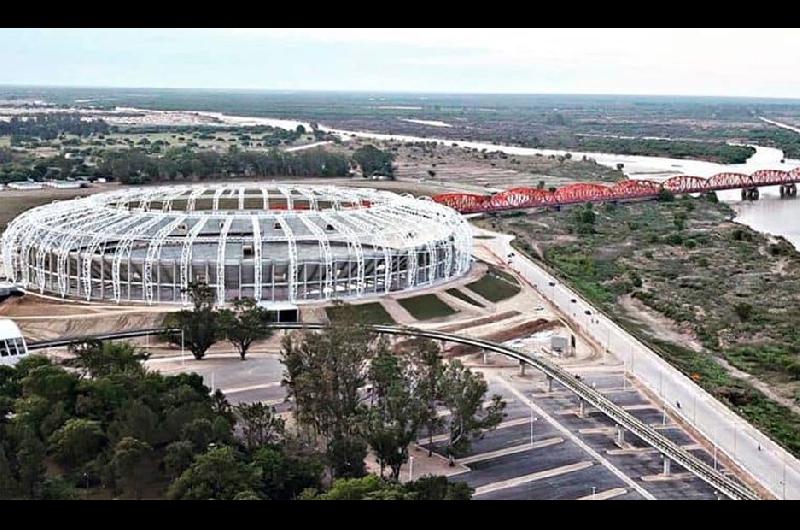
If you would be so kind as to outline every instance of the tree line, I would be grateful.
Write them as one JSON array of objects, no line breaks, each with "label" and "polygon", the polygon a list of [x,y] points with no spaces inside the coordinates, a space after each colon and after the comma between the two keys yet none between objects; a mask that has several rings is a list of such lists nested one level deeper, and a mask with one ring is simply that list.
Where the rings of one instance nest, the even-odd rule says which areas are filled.
[{"label": "tree line", "polygon": [[[350,322],[318,332],[289,335],[282,340],[281,358],[285,371],[283,383],[293,404],[296,429],[288,428],[284,417],[263,403],[231,405],[221,391],[211,392],[197,373],[166,376],[148,369],[141,363],[150,356],[127,343],[91,341],[71,346],[72,358],[62,366],[35,354],[13,366],[0,366],[0,499],[156,498],[187,499],[470,499],[472,490],[465,484],[430,475],[405,484],[398,481],[400,468],[408,459],[408,446],[424,433],[431,436],[440,431],[447,433],[447,451],[452,459],[467,449],[472,439],[501,422],[505,405],[498,395],[485,407],[486,382],[457,361],[444,364],[435,342],[418,340],[394,352],[387,341]],[[230,330],[217,336],[238,343],[242,357],[255,337],[268,337],[267,322],[251,302],[240,302],[233,310],[204,313],[204,302],[197,300],[193,310],[200,326],[211,318],[216,329]],[[364,462],[370,449],[381,469],[380,475],[368,475]],[[184,319],[184,333],[190,342],[201,341]],[[232,333],[234,319],[243,328],[259,329],[258,333]],[[194,289],[202,298],[204,289]]]},{"label": "tree line", "polygon": [[81,136],[88,136],[92,134],[107,134],[111,128],[104,120],[82,120],[80,114],[74,113],[54,113],[52,114],[40,114],[28,116],[24,118],[14,116],[8,122],[0,121],[0,135],[11,135],[12,139],[16,137],[27,138],[39,138],[43,140],[53,140],[64,134],[69,134]]}]

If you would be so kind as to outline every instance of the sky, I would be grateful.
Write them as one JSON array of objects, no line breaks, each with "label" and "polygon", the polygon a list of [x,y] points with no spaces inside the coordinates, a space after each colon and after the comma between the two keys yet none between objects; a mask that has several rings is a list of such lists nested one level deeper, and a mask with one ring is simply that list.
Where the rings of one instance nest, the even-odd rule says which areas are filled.
[{"label": "sky", "polygon": [[439,29],[120,29],[17,29],[0,29],[0,84],[23,85],[296,90],[359,90],[396,92],[696,95],[800,98],[800,30],[792,29]]}]

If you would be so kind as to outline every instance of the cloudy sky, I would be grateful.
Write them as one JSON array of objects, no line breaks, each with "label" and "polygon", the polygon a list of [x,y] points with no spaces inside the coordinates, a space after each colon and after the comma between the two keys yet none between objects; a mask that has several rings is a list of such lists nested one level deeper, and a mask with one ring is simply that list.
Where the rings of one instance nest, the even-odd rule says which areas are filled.
[{"label": "cloudy sky", "polygon": [[436,92],[676,94],[776,97],[800,97],[800,31],[791,29],[741,30],[707,29],[119,29],[0,29],[0,84],[72,85],[79,86],[231,88],[297,90],[366,90]]}]

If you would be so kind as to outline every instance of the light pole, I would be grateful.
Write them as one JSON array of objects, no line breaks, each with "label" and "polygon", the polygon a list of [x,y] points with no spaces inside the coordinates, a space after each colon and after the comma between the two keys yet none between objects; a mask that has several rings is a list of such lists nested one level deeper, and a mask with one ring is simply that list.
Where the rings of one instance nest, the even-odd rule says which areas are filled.
[{"label": "light pole", "polygon": [[182,365],[185,365],[185,332],[183,328],[181,330],[181,361]]},{"label": "light pole", "polygon": [[415,457],[411,456],[409,458],[409,481],[412,481],[413,479],[413,466],[414,458]]}]

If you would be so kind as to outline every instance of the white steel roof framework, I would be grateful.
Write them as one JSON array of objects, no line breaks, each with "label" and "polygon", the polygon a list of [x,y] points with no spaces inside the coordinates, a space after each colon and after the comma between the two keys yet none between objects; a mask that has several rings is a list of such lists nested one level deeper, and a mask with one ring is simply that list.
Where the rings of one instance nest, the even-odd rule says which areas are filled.
[{"label": "white steel roof framework", "polygon": [[15,282],[64,297],[136,303],[188,303],[186,289],[192,281],[207,281],[214,287],[219,305],[244,295],[263,300],[298,302],[369,296],[444,282],[466,273],[470,265],[472,240],[470,227],[456,211],[435,202],[373,189],[276,184],[262,182],[129,188],[67,201],[59,201],[29,210],[12,221],[2,237],[2,257],[7,275]]}]

